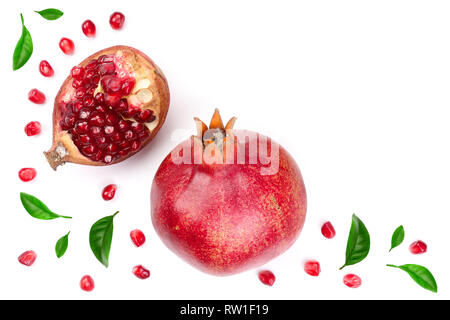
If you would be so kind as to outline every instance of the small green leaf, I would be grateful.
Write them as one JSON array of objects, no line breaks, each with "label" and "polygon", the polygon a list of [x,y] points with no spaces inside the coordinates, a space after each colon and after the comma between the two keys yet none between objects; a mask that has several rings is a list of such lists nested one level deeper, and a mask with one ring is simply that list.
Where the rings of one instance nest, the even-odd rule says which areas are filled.
[{"label": "small green leaf", "polygon": [[33,52],[33,44],[31,36],[29,32],[25,26],[24,23],[23,15],[21,14],[22,29],[22,33],[20,38],[16,45],[13,55],[13,71],[17,70],[24,66],[31,56]]},{"label": "small green leaf", "polygon": [[68,247],[68,245],[70,230],[66,235],[60,238],[57,242],[55,246],[55,252],[57,257],[60,258],[64,255]]},{"label": "small green leaf", "polygon": [[392,236],[391,243],[391,247],[389,251],[389,252],[393,249],[398,246],[403,242],[405,235],[404,229],[403,226],[399,226],[394,232]]},{"label": "small green leaf", "polygon": [[56,20],[59,18],[63,15],[63,12],[57,9],[51,8],[40,11],[34,11],[39,14],[44,18],[48,20]]},{"label": "small green leaf", "polygon": [[109,256],[111,247],[113,232],[113,219],[119,212],[117,211],[114,215],[103,218],[94,223],[90,230],[89,239],[91,249],[97,259],[107,268],[109,264]]},{"label": "small green leaf", "polygon": [[346,260],[344,265],[339,269],[341,270],[346,266],[353,265],[361,261],[366,258],[369,252],[370,248],[370,236],[365,226],[361,220],[353,213],[352,219],[352,223],[347,244],[346,255]]},{"label": "small green leaf", "polygon": [[422,287],[433,292],[437,293],[438,289],[436,281],[434,277],[430,271],[426,268],[422,266],[413,264],[406,264],[401,266],[397,266],[389,264],[386,266],[400,269],[408,273],[415,282]]},{"label": "small green leaf", "polygon": [[65,216],[59,215],[53,212],[41,201],[37,198],[31,195],[21,192],[20,194],[20,198],[24,208],[31,216],[37,219],[46,220],[50,220],[60,218],[72,219],[72,217]]}]

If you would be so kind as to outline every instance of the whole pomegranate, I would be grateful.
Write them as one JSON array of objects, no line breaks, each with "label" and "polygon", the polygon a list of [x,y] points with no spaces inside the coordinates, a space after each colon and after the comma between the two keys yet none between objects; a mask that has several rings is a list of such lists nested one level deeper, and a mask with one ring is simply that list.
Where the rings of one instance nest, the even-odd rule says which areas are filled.
[{"label": "whole pomegranate", "polygon": [[100,51],[87,58],[77,66],[73,67],[69,76],[64,82],[55,99],[53,118],[53,144],[50,150],[44,153],[53,170],[67,162],[98,166],[114,164],[122,161],[139,151],[154,138],[165,120],[169,106],[169,91],[166,79],[160,69],[143,53],[133,48],[124,46],[114,46]]},{"label": "whole pomegranate", "polygon": [[208,128],[205,123],[195,118],[198,134],[181,143],[164,159],[157,172],[153,182],[151,193],[151,205],[153,225],[164,243],[173,251],[187,262],[205,272],[217,275],[230,275],[260,266],[284,252],[295,242],[303,226],[306,213],[306,193],[300,170],[292,157],[282,147],[263,135],[248,131],[237,131],[232,129],[236,119],[232,118],[225,127],[217,109]]}]

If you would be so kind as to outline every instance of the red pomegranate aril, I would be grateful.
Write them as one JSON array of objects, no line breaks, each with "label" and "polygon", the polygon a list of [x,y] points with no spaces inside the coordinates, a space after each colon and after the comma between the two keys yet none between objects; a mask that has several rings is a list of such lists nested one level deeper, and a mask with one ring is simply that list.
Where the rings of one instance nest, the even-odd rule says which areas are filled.
[{"label": "red pomegranate aril", "polygon": [[117,153],[119,150],[118,146],[116,144],[112,143],[111,143],[107,145],[104,150],[105,152],[105,153],[113,155]]},{"label": "red pomegranate aril", "polygon": [[90,95],[88,96],[86,96],[83,101],[84,106],[89,107],[93,107],[95,105],[95,101],[93,97]]},{"label": "red pomegranate aril", "polygon": [[410,245],[409,249],[411,253],[416,255],[425,253],[427,250],[427,246],[423,241],[419,240],[414,242]]},{"label": "red pomegranate aril", "polygon": [[37,257],[36,253],[35,252],[30,250],[23,253],[18,257],[18,261],[22,264],[26,266],[32,266],[34,263]]},{"label": "red pomegranate aril", "polygon": [[39,65],[39,70],[42,75],[46,77],[51,77],[54,75],[54,71],[52,67],[51,66],[48,61],[44,60],[42,60]]},{"label": "red pomegranate aril", "polygon": [[103,126],[105,121],[103,116],[99,115],[101,114],[98,114],[94,115],[90,118],[89,123],[90,125],[95,126],[101,127]]},{"label": "red pomegranate aril", "polygon": [[138,150],[139,149],[141,145],[139,141],[136,140],[132,142],[131,146],[131,150],[134,151]]},{"label": "red pomegranate aril", "polygon": [[82,30],[84,34],[88,37],[94,37],[96,33],[96,27],[94,23],[90,20],[86,20],[82,25]]},{"label": "red pomegranate aril", "polygon": [[91,79],[91,83],[96,84],[94,85],[98,85],[98,84],[100,81],[100,76],[99,74],[95,74]]},{"label": "red pomegranate aril", "polygon": [[111,55],[103,55],[99,56],[97,60],[98,60],[99,63],[105,63],[112,62],[114,61],[114,57]]},{"label": "red pomegranate aril", "polygon": [[64,130],[67,130],[73,128],[75,124],[76,120],[76,119],[75,115],[71,114],[70,114],[66,116],[64,120],[64,126],[62,127],[67,128]]},{"label": "red pomegranate aril", "polygon": [[85,69],[88,70],[93,70],[95,71],[98,67],[98,60],[94,59],[92,60],[91,60],[86,64]]},{"label": "red pomegranate aril", "polygon": [[85,135],[80,135],[78,138],[79,143],[84,145],[92,143],[92,139],[89,135],[83,134]]},{"label": "red pomegranate aril", "polygon": [[343,281],[345,285],[351,288],[356,288],[360,287],[362,282],[360,277],[354,274],[348,274],[344,276]]},{"label": "red pomegranate aril", "polygon": [[114,12],[110,17],[110,24],[113,29],[118,30],[122,28],[125,20],[125,16],[122,13],[118,12]]},{"label": "red pomegranate aril", "polygon": [[154,120],[153,110],[146,109],[141,111],[134,117],[136,121],[141,122],[139,123],[152,122],[149,120]]},{"label": "red pomegranate aril", "polygon": [[138,133],[144,130],[145,128],[145,126],[141,123],[132,123],[131,128],[132,131],[136,133]]},{"label": "red pomegranate aril", "polygon": [[111,135],[115,133],[116,131],[115,127],[113,126],[105,126],[104,129],[104,133],[107,135]]},{"label": "red pomegranate aril", "polygon": [[93,290],[95,286],[94,281],[89,275],[84,275],[80,281],[80,288],[85,291],[89,292]]},{"label": "red pomegranate aril", "polygon": [[83,67],[79,66],[76,66],[71,69],[71,74],[72,78],[79,80],[82,80],[85,72]]},{"label": "red pomegranate aril", "polygon": [[130,127],[129,121],[128,121],[121,119],[120,121],[119,119],[118,125],[119,131],[122,132],[127,131]]},{"label": "red pomegranate aril", "polygon": [[110,164],[113,160],[113,159],[112,155],[105,155],[103,159],[103,162],[106,164]]},{"label": "red pomegranate aril", "polygon": [[322,225],[321,232],[324,237],[328,239],[333,239],[336,233],[334,228],[331,222],[327,222]]},{"label": "red pomegranate aril", "polygon": [[88,119],[90,117],[91,111],[91,110],[87,108],[84,108],[80,110],[79,117],[81,119]]},{"label": "red pomegranate aril", "polygon": [[123,150],[120,150],[118,154],[120,157],[124,157],[129,154],[131,150],[127,149]]},{"label": "red pomegranate aril", "polygon": [[105,120],[106,124],[110,125],[114,125],[118,123],[119,122],[119,118],[116,113],[115,113],[111,111],[107,111],[105,115]]},{"label": "red pomegranate aril", "polygon": [[73,54],[75,48],[74,43],[71,39],[66,38],[62,38],[59,43],[59,46],[62,51],[66,54],[69,55]]},{"label": "red pomegranate aril", "polygon": [[131,78],[128,78],[123,81],[121,90],[123,95],[126,96],[130,95],[135,85],[135,79]]},{"label": "red pomegranate aril", "polygon": [[146,239],[144,233],[140,230],[139,229],[135,229],[130,232],[130,237],[135,246],[138,247],[142,246],[145,243]]},{"label": "red pomegranate aril", "polygon": [[101,160],[104,155],[102,151],[101,150],[99,151],[94,155],[90,157],[93,161],[97,161],[97,162]]},{"label": "red pomegranate aril", "polygon": [[25,126],[25,132],[27,136],[33,136],[39,134],[41,131],[41,124],[37,121],[32,121]]},{"label": "red pomegranate aril", "polygon": [[264,284],[268,286],[273,286],[274,283],[276,279],[274,274],[270,271],[268,270],[263,271],[259,272],[258,276],[260,281]]},{"label": "red pomegranate aril", "polygon": [[129,106],[128,105],[127,100],[123,98],[124,99],[121,99],[115,109],[119,112],[123,112],[127,110]]},{"label": "red pomegranate aril", "polygon": [[76,89],[75,93],[75,97],[78,99],[82,99],[84,97],[86,93],[86,89],[83,87],[79,87],[81,88]]},{"label": "red pomegranate aril", "polygon": [[113,107],[120,104],[121,96],[119,95],[115,95],[107,94],[107,92],[104,96],[105,101],[105,105]]},{"label": "red pomegranate aril", "polygon": [[84,155],[89,156],[94,155],[98,150],[98,148],[94,145],[90,144],[92,145],[88,145],[81,148],[81,151]]},{"label": "red pomegranate aril", "polygon": [[101,76],[112,75],[116,74],[115,73],[115,67],[114,63],[102,63],[99,68],[99,72]]},{"label": "red pomegranate aril", "polygon": [[73,79],[72,86],[72,87],[76,89],[82,87],[84,83],[84,80],[80,79],[75,79],[74,81]]},{"label": "red pomegranate aril", "polygon": [[97,145],[102,149],[106,146],[107,142],[107,138],[103,136],[99,136],[98,138],[97,136],[95,140]]},{"label": "red pomegranate aril", "polygon": [[136,136],[134,132],[130,130],[126,131],[124,134],[124,138],[129,141],[134,139]]},{"label": "red pomegranate aril", "polygon": [[78,114],[82,109],[83,107],[83,103],[80,101],[76,101],[73,105],[73,112]]},{"label": "red pomegranate aril", "polygon": [[140,140],[144,140],[150,136],[148,135],[150,135],[148,131],[143,131],[139,133],[138,132],[138,137]]},{"label": "red pomegranate aril", "polygon": [[45,103],[46,99],[45,95],[40,91],[36,89],[31,89],[28,95],[28,99],[32,102],[36,104],[41,104]]},{"label": "red pomegranate aril", "polygon": [[89,129],[88,123],[85,121],[80,121],[75,124],[75,131],[77,134],[81,134],[88,133]]},{"label": "red pomegranate aril", "polygon": [[115,143],[122,141],[124,137],[123,136],[120,132],[116,132],[110,136],[110,140],[113,142],[117,142]]},{"label": "red pomegranate aril", "polygon": [[95,69],[88,69],[85,74],[84,77],[85,80],[90,82],[95,75],[97,75],[97,73]]},{"label": "red pomegranate aril", "polygon": [[124,140],[124,141],[119,142],[118,145],[118,146],[121,150],[121,151],[130,149],[131,147],[131,145],[129,141]]},{"label": "red pomegranate aril", "polygon": [[308,260],[310,261],[306,261],[304,265],[304,271],[308,274],[315,277],[319,276],[319,275],[321,271],[320,264],[318,261],[312,260]]},{"label": "red pomegranate aril", "polygon": [[101,135],[102,133],[102,129],[100,127],[94,126],[92,127],[90,127],[89,130],[90,134],[94,137],[97,137]]},{"label": "red pomegranate aril", "polygon": [[150,271],[141,265],[140,265],[133,267],[132,271],[135,276],[140,279],[146,279],[150,277]]},{"label": "red pomegranate aril", "polygon": [[103,189],[102,194],[103,199],[106,201],[112,200],[114,197],[117,189],[117,185],[113,184],[109,184],[111,185],[108,185]]},{"label": "red pomegranate aril", "polygon": [[37,173],[35,169],[33,168],[24,168],[19,171],[19,177],[23,182],[27,182],[31,181],[35,178]]},{"label": "red pomegranate aril", "polygon": [[105,102],[104,95],[103,93],[99,92],[95,95],[95,99],[99,104],[103,104]]}]

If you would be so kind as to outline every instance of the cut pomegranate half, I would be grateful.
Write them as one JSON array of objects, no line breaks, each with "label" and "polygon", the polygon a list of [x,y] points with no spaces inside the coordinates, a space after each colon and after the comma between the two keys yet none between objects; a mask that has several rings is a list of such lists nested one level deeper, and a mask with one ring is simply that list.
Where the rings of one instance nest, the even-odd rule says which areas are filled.
[{"label": "cut pomegranate half", "polygon": [[72,69],[70,74],[63,84],[55,100],[53,119],[53,144],[50,150],[44,153],[53,169],[67,162],[77,163],[86,165],[101,166],[113,164],[120,162],[135,154],[151,141],[164,123],[169,107],[169,92],[167,81],[162,72],[145,54],[133,48],[124,46],[115,46],[97,52]]}]

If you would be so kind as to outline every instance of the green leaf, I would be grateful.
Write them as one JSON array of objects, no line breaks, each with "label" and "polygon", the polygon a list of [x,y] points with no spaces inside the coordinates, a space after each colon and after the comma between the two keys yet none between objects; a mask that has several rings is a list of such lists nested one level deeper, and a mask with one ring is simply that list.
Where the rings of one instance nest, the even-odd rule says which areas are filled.
[{"label": "green leaf", "polygon": [[48,20],[56,20],[59,18],[63,15],[63,12],[57,9],[51,8],[40,11],[34,11],[39,14],[44,18]]},{"label": "green leaf", "polygon": [[436,281],[434,277],[430,271],[426,268],[422,266],[413,264],[406,264],[401,266],[397,266],[389,264],[386,266],[400,269],[408,273],[415,282],[425,289],[429,290],[433,292],[437,293],[438,290]]},{"label": "green leaf", "polygon": [[389,252],[393,249],[398,246],[403,242],[405,235],[404,229],[403,226],[399,226],[394,232],[392,236],[391,243],[391,247],[389,251]]},{"label": "green leaf", "polygon": [[22,33],[20,38],[16,45],[13,55],[13,71],[17,70],[24,66],[31,56],[33,52],[33,44],[31,36],[29,32],[25,26],[24,23],[23,15],[21,14],[22,29]]},{"label": "green leaf", "polygon": [[57,257],[60,258],[64,255],[68,247],[68,240],[70,232],[70,230],[66,235],[60,238],[57,242],[55,246],[55,252]]},{"label": "green leaf", "polygon": [[105,217],[97,221],[91,228],[89,236],[89,240],[91,249],[97,259],[107,268],[109,264],[109,256],[111,247],[113,232],[113,219],[119,212],[118,210],[114,215]]},{"label": "green leaf", "polygon": [[41,201],[37,198],[31,195],[21,192],[20,194],[20,198],[24,208],[31,216],[37,219],[46,220],[50,220],[60,218],[72,219],[71,217],[59,215],[53,212]]},{"label": "green leaf", "polygon": [[365,226],[361,220],[353,213],[352,219],[352,223],[347,244],[346,255],[346,260],[344,265],[339,269],[341,270],[346,266],[353,265],[361,261],[366,258],[369,252],[370,248],[370,236]]}]

